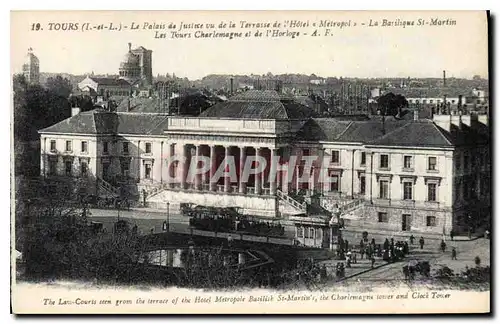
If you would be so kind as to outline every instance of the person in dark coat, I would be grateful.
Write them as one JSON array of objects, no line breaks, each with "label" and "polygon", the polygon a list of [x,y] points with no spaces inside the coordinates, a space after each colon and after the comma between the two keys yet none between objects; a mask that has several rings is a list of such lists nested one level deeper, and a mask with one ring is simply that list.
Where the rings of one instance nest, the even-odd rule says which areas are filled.
[{"label": "person in dark coat", "polygon": [[415,238],[413,235],[413,233],[410,237],[410,244],[412,244],[413,246]]},{"label": "person in dark coat", "polygon": [[387,237],[385,241],[384,242],[384,246],[383,244],[384,250],[388,250],[390,246],[390,244],[388,239]]},{"label": "person in dark coat", "polygon": [[452,242],[454,239],[454,231],[452,230],[450,230],[450,236]]},{"label": "person in dark coat", "polygon": [[445,252],[446,248],[446,242],[445,244],[444,240],[442,240],[440,245],[442,252]]},{"label": "person in dark coat", "polygon": [[375,239],[373,238],[372,237],[371,244],[373,248],[374,249],[376,245]]},{"label": "person in dark coat", "polygon": [[452,250],[452,260],[457,260],[457,252],[455,247],[453,247]]},{"label": "person in dark coat", "polygon": [[421,237],[419,241],[420,247],[422,250],[424,246],[424,244],[425,242],[423,237]]}]

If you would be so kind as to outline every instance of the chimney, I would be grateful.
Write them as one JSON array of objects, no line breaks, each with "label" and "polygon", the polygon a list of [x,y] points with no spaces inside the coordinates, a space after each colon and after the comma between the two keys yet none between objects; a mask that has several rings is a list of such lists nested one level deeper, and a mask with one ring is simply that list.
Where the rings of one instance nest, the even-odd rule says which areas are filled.
[{"label": "chimney", "polygon": [[128,44],[129,52],[131,52],[131,45],[133,45],[129,42]]},{"label": "chimney", "polygon": [[478,122],[483,124],[487,126],[489,126],[488,123],[488,115],[486,114],[482,114],[477,116],[478,118]]},{"label": "chimney", "polygon": [[433,117],[433,121],[436,125],[445,130],[449,132],[450,132],[451,128],[452,120],[451,121],[452,116],[450,115],[434,115]]},{"label": "chimney", "polygon": [[443,87],[446,87],[446,72],[447,71],[443,70]]},{"label": "chimney", "polygon": [[234,87],[234,80],[232,76],[230,79],[230,94],[233,95]]},{"label": "chimney", "polygon": [[81,108],[79,107],[72,107],[71,110],[71,115],[74,116],[78,115],[81,111]]}]

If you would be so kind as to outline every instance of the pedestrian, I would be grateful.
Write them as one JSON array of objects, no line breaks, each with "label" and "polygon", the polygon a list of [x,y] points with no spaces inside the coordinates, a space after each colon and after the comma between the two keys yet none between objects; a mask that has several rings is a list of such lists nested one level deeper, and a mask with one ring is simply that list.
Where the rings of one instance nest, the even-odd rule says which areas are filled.
[{"label": "pedestrian", "polygon": [[420,245],[420,249],[423,249],[424,245],[425,242],[423,237],[421,237],[419,241]]},{"label": "pedestrian", "polygon": [[457,260],[457,252],[455,247],[453,247],[452,250],[452,260]]},{"label": "pedestrian", "polygon": [[362,260],[364,255],[366,251],[365,252],[365,248],[364,246],[360,248],[360,259]]},{"label": "pedestrian", "polygon": [[383,248],[385,249],[383,250],[388,250],[390,246],[390,244],[388,238],[386,238],[384,242]]},{"label": "pedestrian", "polygon": [[345,251],[349,251],[349,244],[348,240],[344,240],[345,247]]},{"label": "pedestrian", "polygon": [[452,242],[454,239],[454,231],[453,230],[454,229],[450,230],[450,238]]},{"label": "pedestrian", "polygon": [[147,194],[145,189],[142,190],[143,198],[143,206],[146,207],[146,204]]},{"label": "pedestrian", "polygon": [[409,278],[409,267],[410,266],[406,265],[404,266],[403,267],[403,271],[405,279],[406,280],[410,279]]},{"label": "pedestrian", "polygon": [[373,238],[372,237],[371,244],[371,245],[373,248],[374,249],[376,245],[375,239]]},{"label": "pedestrian", "polygon": [[371,268],[374,268],[375,262],[375,258],[372,254],[371,263]]},{"label": "pedestrian", "polygon": [[403,251],[404,255],[408,255],[409,253],[409,246],[407,241],[404,242]]},{"label": "pedestrian", "polygon": [[356,264],[357,264],[357,253],[354,251],[352,255],[353,257],[353,263]]},{"label": "pedestrian", "polygon": [[442,240],[440,246],[443,253],[445,252],[446,246],[446,242],[445,244],[444,240]]},{"label": "pedestrian", "polygon": [[414,244],[415,236],[414,238],[413,233],[410,237],[410,244],[413,245]]},{"label": "pedestrian", "polygon": [[362,238],[360,241],[360,248],[364,248],[365,244]]}]

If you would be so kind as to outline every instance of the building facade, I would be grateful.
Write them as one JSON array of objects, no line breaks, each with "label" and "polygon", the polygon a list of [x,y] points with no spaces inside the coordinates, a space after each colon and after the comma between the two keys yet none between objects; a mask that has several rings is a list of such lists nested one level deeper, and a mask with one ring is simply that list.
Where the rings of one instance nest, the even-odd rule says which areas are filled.
[{"label": "building facade", "polygon": [[[331,215],[339,210],[346,225],[359,228],[434,234],[447,233],[452,229],[460,231],[489,217],[490,195],[490,165],[489,130],[484,116],[435,115],[433,120],[388,120],[383,124],[377,120],[360,121],[338,120],[334,118],[316,118],[311,110],[292,100],[281,97],[274,91],[248,91],[208,108],[199,117],[170,116],[163,114],[112,113],[98,110],[75,114],[71,118],[40,131],[42,176],[83,177],[97,183],[87,187],[95,193],[121,190],[152,207],[160,208],[185,203],[210,206],[238,207],[242,213],[274,218],[306,213]],[[266,167],[258,171],[260,163]]]},{"label": "building facade", "polygon": [[116,100],[119,102],[125,98],[129,98],[132,94],[132,86],[126,81],[122,79],[107,78],[99,77],[88,76],[78,84],[78,90],[83,92],[95,94],[96,101]]}]

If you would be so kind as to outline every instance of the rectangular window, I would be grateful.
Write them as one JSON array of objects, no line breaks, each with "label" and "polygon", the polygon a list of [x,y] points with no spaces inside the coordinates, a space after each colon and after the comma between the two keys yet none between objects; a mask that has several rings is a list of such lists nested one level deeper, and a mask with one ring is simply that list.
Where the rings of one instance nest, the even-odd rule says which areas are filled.
[{"label": "rectangular window", "polygon": [[103,142],[103,152],[104,154],[108,154],[109,152],[109,146],[108,142]]},{"label": "rectangular window", "polygon": [[335,164],[339,164],[340,160],[340,156],[339,158],[340,152],[338,151],[332,151],[331,159],[331,163]]},{"label": "rectangular window", "polygon": [[379,183],[379,198],[384,199],[388,199],[389,197],[389,181],[387,180],[380,180]]},{"label": "rectangular window", "polygon": [[50,160],[49,163],[49,175],[56,175],[57,173],[57,161],[54,161]]},{"label": "rectangular window", "polygon": [[87,153],[88,151],[88,142],[86,141],[82,141],[81,144],[81,152],[83,153]]},{"label": "rectangular window", "polygon": [[412,200],[413,198],[413,194],[412,196],[413,190],[413,183],[411,182],[403,182],[403,199],[406,200]]},{"label": "rectangular window", "polygon": [[459,155],[458,154],[455,158],[455,169],[459,171],[460,171],[461,167],[461,156]]},{"label": "rectangular window", "polygon": [[429,157],[428,160],[428,170],[434,171],[437,170],[437,158],[435,157]]},{"label": "rectangular window", "polygon": [[334,174],[330,173],[330,191],[334,192],[338,192],[339,190],[339,180],[340,182],[339,176],[338,174]]},{"label": "rectangular window", "polygon": [[72,161],[65,161],[65,172],[66,176],[71,176],[72,174]]},{"label": "rectangular window", "polygon": [[428,201],[435,202],[437,199],[437,193],[436,188],[437,190],[437,185],[434,183],[428,183],[427,188],[428,186]]},{"label": "rectangular window", "polygon": [[127,161],[123,161],[125,162],[122,162],[121,166],[122,174],[124,177],[128,177],[129,176],[130,168],[130,163]]},{"label": "rectangular window", "polygon": [[309,227],[305,227],[304,230],[304,238],[309,238],[310,230],[309,232]]},{"label": "rectangular window", "polygon": [[152,144],[150,143],[145,143],[145,153],[149,154],[150,153],[152,152]]},{"label": "rectangular window", "polygon": [[361,152],[361,160],[360,165],[366,165],[366,154],[365,152]]},{"label": "rectangular window", "polygon": [[378,222],[382,222],[387,223],[388,221],[388,214],[385,212],[378,212]]},{"label": "rectangular window", "polygon": [[51,140],[50,143],[50,151],[52,152],[56,151],[56,142],[55,140]]},{"label": "rectangular window", "polygon": [[123,154],[128,154],[129,152],[129,146],[128,144],[130,143],[126,142],[123,142],[122,145],[123,150]]},{"label": "rectangular window", "polygon": [[365,176],[361,176],[360,179],[360,189],[359,193],[361,194],[365,194],[366,186],[366,180]]},{"label": "rectangular window", "polygon": [[297,237],[299,238],[303,238],[304,236],[304,228],[300,226],[298,227],[297,228]]},{"label": "rectangular window", "polygon": [[309,230],[310,233],[309,236],[312,240],[313,239],[315,238],[315,230],[312,226]]},{"label": "rectangular window", "polygon": [[151,179],[151,174],[152,168],[150,164],[145,164],[145,178],[147,179]]},{"label": "rectangular window", "polygon": [[404,156],[404,169],[412,169],[413,165],[412,160],[412,156]]},{"label": "rectangular window", "polygon": [[381,169],[385,169],[389,168],[389,156],[386,154],[381,154],[380,157],[380,167]]},{"label": "rectangular window", "polygon": [[66,141],[66,152],[71,152],[72,150],[72,141]]},{"label": "rectangular window", "polygon": [[427,216],[426,219],[426,226],[431,227],[437,226],[436,225],[436,217],[434,216]]},{"label": "rectangular window", "polygon": [[82,161],[81,164],[81,174],[82,176],[86,176],[87,175],[88,167],[87,163],[86,161]]}]

